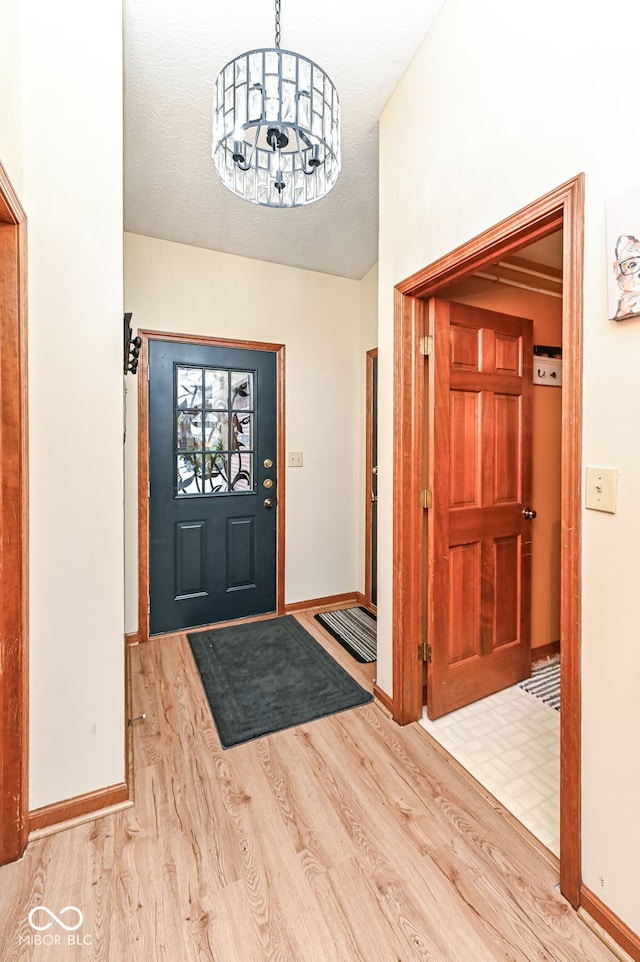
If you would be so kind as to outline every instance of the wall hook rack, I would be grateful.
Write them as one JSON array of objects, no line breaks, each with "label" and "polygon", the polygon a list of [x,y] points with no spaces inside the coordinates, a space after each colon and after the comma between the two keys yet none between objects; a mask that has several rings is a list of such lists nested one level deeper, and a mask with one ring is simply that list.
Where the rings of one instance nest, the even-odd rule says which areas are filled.
[{"label": "wall hook rack", "polygon": [[124,312],[124,374],[130,373],[135,374],[137,373],[139,354],[142,341],[140,336],[132,337],[132,329],[131,324],[132,312]]}]

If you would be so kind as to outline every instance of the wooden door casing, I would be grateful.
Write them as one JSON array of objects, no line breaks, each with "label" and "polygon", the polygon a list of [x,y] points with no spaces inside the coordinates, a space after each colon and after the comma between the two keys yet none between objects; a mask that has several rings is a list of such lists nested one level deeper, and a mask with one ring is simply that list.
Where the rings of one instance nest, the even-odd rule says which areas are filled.
[{"label": "wooden door casing", "polygon": [[27,230],[26,215],[4,169],[0,163],[0,476],[0,663],[2,667],[0,674],[0,865],[19,859],[23,855],[28,839],[28,466],[27,365]]},{"label": "wooden door casing", "polygon": [[524,319],[432,298],[428,306],[429,329],[434,345],[429,361],[428,436],[428,476],[434,504],[429,512],[427,543],[428,638],[433,656],[428,668],[427,703],[429,717],[436,718],[525,678],[530,672],[531,559],[531,521],[523,518],[523,508],[530,506],[532,470],[532,322]]}]

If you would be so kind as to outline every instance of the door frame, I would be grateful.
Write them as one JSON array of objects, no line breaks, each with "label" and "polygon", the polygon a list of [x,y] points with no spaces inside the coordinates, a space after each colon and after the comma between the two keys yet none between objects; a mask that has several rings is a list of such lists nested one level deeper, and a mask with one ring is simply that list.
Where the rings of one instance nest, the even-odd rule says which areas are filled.
[{"label": "door frame", "polygon": [[561,762],[560,877],[562,893],[576,909],[580,903],[581,865],[581,814],[580,757],[581,748],[580,605],[582,376],[584,201],[585,179],[583,172],[396,285],[395,290],[393,568],[393,699],[381,694],[392,709],[394,719],[402,725],[419,719],[422,709],[423,663],[418,660],[417,644],[425,639],[426,621],[425,576],[425,539],[428,512],[421,506],[420,491],[426,487],[425,440],[425,358],[420,351],[420,339],[425,333],[425,300],[455,281],[562,228],[563,232],[563,293],[562,310],[563,356],[561,523],[561,602],[560,611],[562,707],[560,723]]},{"label": "door frame", "polygon": [[[138,407],[138,608],[139,640],[144,642],[164,635],[158,634],[150,635],[149,626],[149,468],[148,449],[149,427],[149,345],[152,340],[159,340],[211,347],[227,347],[237,349],[268,351],[276,354],[277,429],[277,472],[276,483],[278,511],[276,539],[276,614],[283,614],[285,590],[284,573],[285,527],[285,345],[260,342],[145,330],[140,330],[141,344],[139,359]],[[168,632],[172,636],[178,632]]]},{"label": "door frame", "polygon": [[27,432],[27,227],[26,216],[4,168],[0,163],[0,447],[1,469],[0,504],[0,640],[3,669],[1,698],[4,708],[0,713],[0,756],[3,761],[0,797],[0,865],[16,860],[23,855],[28,839],[28,459]]},{"label": "door frame", "polygon": [[368,607],[372,607],[372,505],[371,498],[372,488],[371,481],[373,465],[373,368],[374,359],[378,356],[378,348],[366,351],[366,418],[365,431],[366,435],[365,446],[365,591],[364,604]]}]

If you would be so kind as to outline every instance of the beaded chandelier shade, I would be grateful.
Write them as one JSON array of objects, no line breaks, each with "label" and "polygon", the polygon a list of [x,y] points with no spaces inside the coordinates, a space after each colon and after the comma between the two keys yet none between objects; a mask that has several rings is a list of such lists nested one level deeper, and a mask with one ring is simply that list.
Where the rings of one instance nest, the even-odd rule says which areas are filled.
[{"label": "beaded chandelier shade", "polygon": [[294,52],[280,49],[280,0],[276,0],[276,26],[275,47],[253,50],[242,54],[225,65],[216,81],[213,111],[213,158],[216,171],[223,185],[242,198],[263,206],[285,208],[302,206],[323,198],[335,185],[340,171],[340,110],[337,92],[327,74],[314,62]]}]

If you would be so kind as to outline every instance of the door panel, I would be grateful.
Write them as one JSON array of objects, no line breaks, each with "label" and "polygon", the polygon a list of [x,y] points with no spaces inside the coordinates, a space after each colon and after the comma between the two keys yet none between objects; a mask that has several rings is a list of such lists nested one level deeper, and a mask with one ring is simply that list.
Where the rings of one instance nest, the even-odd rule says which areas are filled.
[{"label": "door panel", "polygon": [[226,582],[227,590],[233,590],[241,588],[254,587],[255,583],[255,517],[235,517],[227,519],[227,575]]},{"label": "door panel", "polygon": [[276,352],[153,339],[149,343],[149,617],[151,633],[167,632],[276,610],[277,440]]},{"label": "door panel", "polygon": [[476,657],[481,654],[480,647],[481,617],[481,568],[482,546],[479,541],[460,545],[452,545],[450,555],[449,608],[450,636],[448,658],[449,665],[453,665]]},{"label": "door panel", "polygon": [[191,522],[181,522],[176,525],[175,539],[176,551],[176,598],[185,599],[189,597],[202,595],[205,591],[205,569],[206,521],[195,521]]},{"label": "door panel", "polygon": [[427,672],[427,703],[429,718],[437,717],[521,680],[530,672],[530,583],[531,521],[523,518],[523,508],[529,505],[531,493],[531,411],[532,321],[433,299],[429,303],[429,331],[433,336],[433,351],[429,361],[429,391],[428,471],[433,507],[429,510],[427,546],[428,638],[433,656]]},{"label": "door panel", "polygon": [[520,568],[520,547],[521,539],[514,537],[494,539],[493,543],[496,585],[510,586],[505,591],[495,595],[493,601],[493,624],[495,628],[495,633],[492,644],[493,649],[516,642],[518,637],[518,575]]},{"label": "door panel", "polygon": [[480,502],[480,485],[481,477],[476,426],[479,415],[479,396],[472,392],[450,391],[450,442],[452,452],[463,451],[465,456],[452,460],[450,470],[450,506],[458,508],[477,506]]}]

